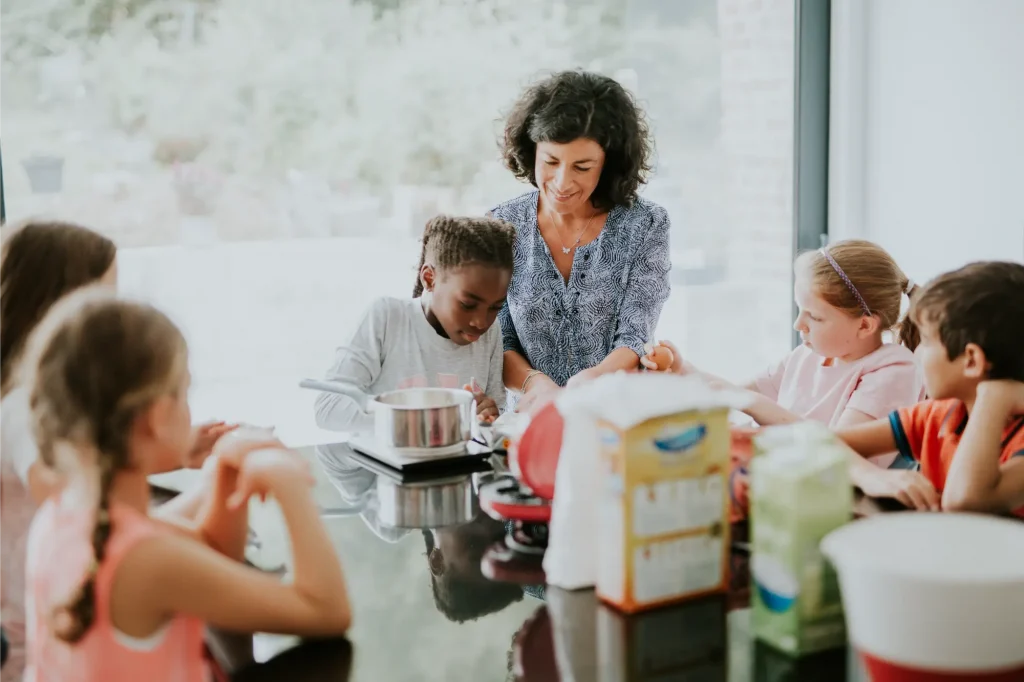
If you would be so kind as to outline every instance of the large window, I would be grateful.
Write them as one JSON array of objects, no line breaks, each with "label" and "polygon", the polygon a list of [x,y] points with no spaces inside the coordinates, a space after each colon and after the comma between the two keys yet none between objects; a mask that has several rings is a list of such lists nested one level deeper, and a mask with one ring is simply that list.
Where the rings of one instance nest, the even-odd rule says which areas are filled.
[{"label": "large window", "polygon": [[645,194],[667,208],[673,222],[673,293],[665,308],[659,334],[673,339],[696,362],[734,379],[749,378],[790,346],[794,117],[794,0],[79,0],[7,0],[2,7],[4,160],[8,219],[44,214],[80,221],[112,236],[121,245],[122,290],[151,299],[172,313],[186,331],[192,348],[197,414],[278,423],[285,432],[311,423],[310,398],[294,387],[298,377],[321,374],[375,295],[410,295],[419,250],[416,239],[427,218],[437,212],[478,213],[527,189],[514,182],[498,161],[496,140],[503,116],[525,83],[549,71],[579,66],[619,78],[646,105],[656,137],[658,169]]}]

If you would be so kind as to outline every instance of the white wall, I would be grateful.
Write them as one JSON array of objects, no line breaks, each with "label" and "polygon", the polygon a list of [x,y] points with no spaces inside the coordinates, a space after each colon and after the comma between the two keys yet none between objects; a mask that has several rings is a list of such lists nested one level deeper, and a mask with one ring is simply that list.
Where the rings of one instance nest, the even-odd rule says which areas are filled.
[{"label": "white wall", "polygon": [[888,249],[911,277],[921,281],[974,259],[1024,259],[1024,40],[1024,0],[833,0],[832,107],[830,189],[830,228],[833,240],[853,236],[875,240]]}]

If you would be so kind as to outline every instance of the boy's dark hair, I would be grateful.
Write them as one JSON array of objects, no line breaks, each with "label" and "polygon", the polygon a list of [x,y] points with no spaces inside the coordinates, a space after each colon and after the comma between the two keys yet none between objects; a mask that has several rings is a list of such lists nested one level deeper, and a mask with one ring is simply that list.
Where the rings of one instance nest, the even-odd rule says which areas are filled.
[{"label": "boy's dark hair", "polygon": [[593,139],[605,151],[605,161],[598,184],[590,199],[595,208],[608,210],[618,205],[631,205],[638,195],[639,187],[644,184],[651,169],[652,141],[644,113],[627,90],[613,79],[603,75],[582,71],[564,71],[553,75],[526,89],[513,107],[506,120],[501,149],[505,165],[518,179],[536,185],[535,166],[537,144],[541,142],[568,143],[580,138]]},{"label": "boy's dark hair", "polygon": [[[470,575],[460,575],[453,571],[446,571],[440,575],[431,574],[431,584],[436,608],[452,622],[463,623],[501,610],[513,603],[522,600],[524,591],[516,584],[489,581],[480,572]],[[470,564],[478,567],[488,543],[481,542],[470,547]],[[423,534],[428,556],[434,548],[434,541],[431,532],[424,529]]]},{"label": "boy's dark hair", "polygon": [[959,269],[940,275],[926,285],[922,293],[913,299],[910,314],[917,324],[933,325],[951,361],[963,354],[968,343],[979,345],[991,366],[988,377],[993,380],[1004,379],[1024,381],[1024,344],[1022,338],[1024,319],[1024,264],[1000,261],[973,262]]},{"label": "boy's dark hair", "polygon": [[429,263],[440,271],[472,264],[481,264],[509,270],[513,270],[513,249],[515,237],[515,227],[507,222],[493,217],[453,217],[442,215],[429,220],[422,235],[422,247],[413,294],[414,299],[424,292],[420,272],[425,264]]},{"label": "boy's dark hair", "polygon": [[6,394],[15,381],[14,369],[31,333],[54,303],[69,292],[97,281],[109,270],[116,257],[116,247],[111,240],[85,227],[63,222],[29,222],[15,228],[4,238],[0,260],[0,334],[0,393]]}]

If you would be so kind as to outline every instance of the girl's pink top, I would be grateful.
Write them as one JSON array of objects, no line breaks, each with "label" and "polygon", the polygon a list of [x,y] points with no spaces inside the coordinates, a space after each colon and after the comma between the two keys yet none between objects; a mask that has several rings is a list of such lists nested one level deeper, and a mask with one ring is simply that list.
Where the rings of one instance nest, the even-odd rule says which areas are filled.
[{"label": "girl's pink top", "polygon": [[[808,419],[823,423],[832,428],[836,427],[843,413],[850,408],[876,419],[885,418],[896,409],[915,404],[925,398],[923,379],[911,351],[901,345],[885,344],[875,351],[851,363],[826,363],[826,359],[804,346],[800,346],[756,380],[757,391],[791,412]],[[886,455],[871,460],[881,466],[889,466],[895,455]]]},{"label": "girl's pink top", "polygon": [[92,515],[65,507],[55,498],[43,504],[32,523],[27,552],[27,665],[24,682],[123,682],[143,680],[150,682],[207,682],[212,679],[204,652],[204,625],[199,619],[177,615],[155,634],[145,638],[131,637],[117,630],[111,619],[110,604],[114,575],[122,560],[140,542],[171,530],[160,526],[141,513],[127,506],[115,505],[111,508],[112,533],[96,577],[95,620],[83,639],[73,645],[60,640],[49,627],[54,607],[64,605],[82,583],[94,556],[91,539],[94,522]]},{"label": "girl's pink top", "polygon": [[36,508],[27,485],[29,470],[37,458],[37,447],[31,431],[28,392],[23,388],[15,387],[0,402],[0,555],[3,559],[0,580],[0,619],[10,645],[9,656],[0,673],[0,682],[21,682],[25,664],[25,564],[28,533]]}]

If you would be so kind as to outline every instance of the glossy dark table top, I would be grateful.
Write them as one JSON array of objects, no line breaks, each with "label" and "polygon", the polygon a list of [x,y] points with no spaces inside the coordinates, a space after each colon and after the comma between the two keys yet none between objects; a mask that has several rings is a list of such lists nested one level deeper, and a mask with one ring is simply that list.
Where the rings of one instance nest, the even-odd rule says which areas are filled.
[{"label": "glossy dark table top", "polygon": [[[303,643],[292,637],[211,635],[210,646],[227,679],[243,681],[263,680],[389,682],[471,680],[475,682],[523,680],[699,680],[739,682],[758,680],[865,680],[856,657],[842,649],[796,660],[752,640],[749,630],[747,555],[737,551],[732,558],[734,576],[731,594],[628,617],[598,603],[592,591],[569,592],[488,581],[480,570],[484,550],[504,539],[505,527],[478,512],[471,491],[470,507],[458,510],[451,503],[452,497],[432,496],[429,481],[403,486],[352,461],[345,445],[303,449],[303,454],[311,459],[317,479],[316,495],[346,573],[355,622],[348,639]],[[449,504],[446,510],[433,509],[433,522],[471,513],[471,522],[443,528],[392,528],[384,521],[401,515],[409,525],[431,505]],[[461,476],[470,492],[480,473]],[[861,501],[861,514],[878,510],[870,502]],[[395,511],[396,498],[413,509]],[[460,476],[447,475],[447,486]],[[524,563],[537,569],[539,560]]]}]

